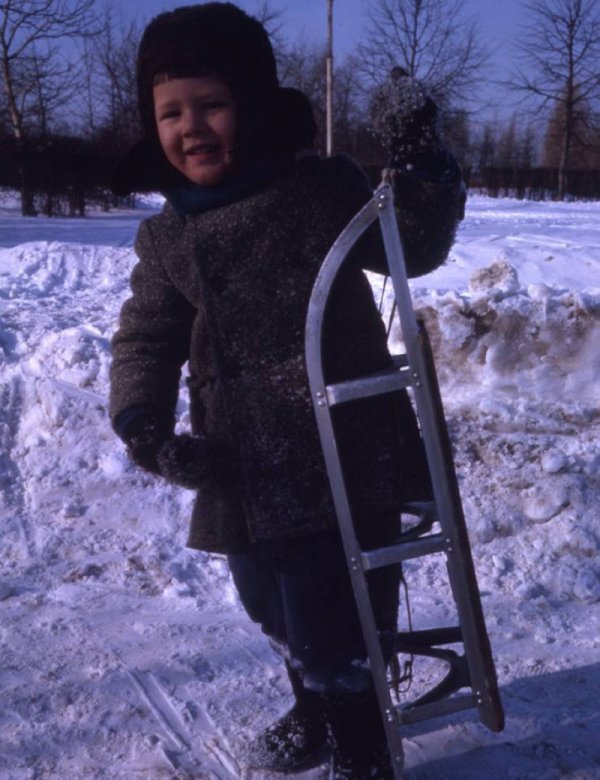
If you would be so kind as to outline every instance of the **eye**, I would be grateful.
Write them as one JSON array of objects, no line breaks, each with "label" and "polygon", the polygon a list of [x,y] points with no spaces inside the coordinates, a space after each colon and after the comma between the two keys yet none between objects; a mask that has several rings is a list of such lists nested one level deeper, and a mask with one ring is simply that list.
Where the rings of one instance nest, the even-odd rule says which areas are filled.
[{"label": "eye", "polygon": [[169,100],[162,101],[158,100],[155,105],[155,115],[158,121],[161,121],[176,118],[181,115],[181,106],[177,101]]},{"label": "eye", "polygon": [[176,118],[180,115],[180,111],[174,108],[170,108],[159,112],[159,121],[161,121]]},{"label": "eye", "polygon": [[203,106],[205,110],[209,111],[220,110],[224,108],[228,107],[229,103],[223,100],[219,100],[215,99],[215,100],[206,101]]}]

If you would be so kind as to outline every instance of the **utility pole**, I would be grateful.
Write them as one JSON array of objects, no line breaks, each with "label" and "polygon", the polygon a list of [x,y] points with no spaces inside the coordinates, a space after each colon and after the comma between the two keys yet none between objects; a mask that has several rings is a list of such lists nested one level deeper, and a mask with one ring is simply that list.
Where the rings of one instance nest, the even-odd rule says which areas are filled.
[{"label": "utility pole", "polygon": [[327,156],[331,156],[333,151],[333,0],[327,0],[327,22],[328,26],[327,41],[326,72],[326,152]]}]

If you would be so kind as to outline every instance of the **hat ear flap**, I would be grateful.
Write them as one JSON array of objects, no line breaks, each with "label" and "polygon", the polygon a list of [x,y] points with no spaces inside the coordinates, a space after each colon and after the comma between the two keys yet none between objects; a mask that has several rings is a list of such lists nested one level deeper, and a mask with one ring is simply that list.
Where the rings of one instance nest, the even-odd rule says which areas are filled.
[{"label": "hat ear flap", "polygon": [[318,130],[311,102],[306,94],[294,88],[279,88],[275,106],[276,116],[275,123],[286,149],[294,153],[300,150],[310,149],[314,148],[316,138]]},{"label": "hat ear flap", "polygon": [[158,143],[147,139],[143,139],[130,148],[117,164],[111,175],[109,182],[110,189],[118,196],[124,196],[134,192],[153,192],[162,191],[183,186],[185,182],[184,177],[169,164]]},{"label": "hat ear flap", "polygon": [[279,88],[271,98],[260,101],[242,98],[238,102],[238,122],[239,128],[237,150],[242,158],[262,158],[271,156],[292,155],[301,150],[313,148],[318,130],[310,101],[304,93],[292,88]]},{"label": "hat ear flap", "polygon": [[267,102],[246,97],[236,100],[236,115],[237,127],[235,153],[241,159],[253,159],[268,156],[272,150],[272,130],[269,120],[270,109]]}]

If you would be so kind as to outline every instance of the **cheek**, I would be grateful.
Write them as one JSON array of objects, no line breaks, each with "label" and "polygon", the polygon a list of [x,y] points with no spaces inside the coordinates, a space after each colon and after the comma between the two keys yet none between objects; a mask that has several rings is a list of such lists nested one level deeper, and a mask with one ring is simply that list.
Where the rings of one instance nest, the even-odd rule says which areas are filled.
[{"label": "cheek", "polygon": [[222,138],[231,144],[236,136],[237,124],[235,114],[231,113],[228,113],[219,118],[217,131]]},{"label": "cheek", "polygon": [[164,145],[165,137],[165,131],[164,126],[158,123],[156,123],[156,133],[161,145]]},{"label": "cheek", "polygon": [[176,134],[168,127],[160,124],[157,130],[158,134],[158,138],[163,151],[167,154],[175,149],[175,142]]}]

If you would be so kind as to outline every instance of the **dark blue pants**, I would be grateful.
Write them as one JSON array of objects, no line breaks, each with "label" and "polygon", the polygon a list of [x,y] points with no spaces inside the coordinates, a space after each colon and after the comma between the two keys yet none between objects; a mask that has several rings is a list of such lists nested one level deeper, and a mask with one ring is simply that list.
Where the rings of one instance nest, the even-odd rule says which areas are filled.
[{"label": "dark blue pants", "polygon": [[[365,647],[346,562],[339,533],[335,530],[304,537],[284,543],[256,545],[249,553],[228,556],[231,572],[242,603],[249,616],[284,654],[291,665],[301,676],[306,688],[327,693],[361,691],[368,687],[370,680]],[[400,567],[392,566],[369,573],[369,590],[377,623],[388,655],[396,632]]]}]

